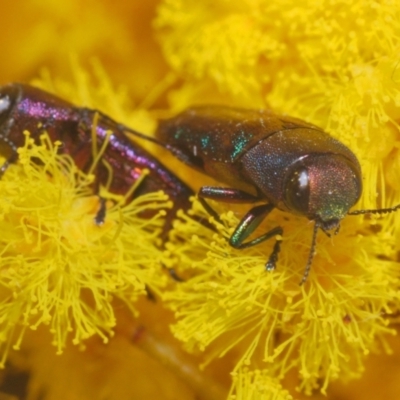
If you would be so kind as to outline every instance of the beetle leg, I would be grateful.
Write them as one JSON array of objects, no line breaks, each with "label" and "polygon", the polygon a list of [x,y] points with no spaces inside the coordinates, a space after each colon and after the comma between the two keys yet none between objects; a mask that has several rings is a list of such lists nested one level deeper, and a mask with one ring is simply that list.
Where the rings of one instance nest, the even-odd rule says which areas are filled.
[{"label": "beetle leg", "polygon": [[204,208],[216,221],[221,222],[220,218],[218,214],[208,203],[205,199],[208,198],[220,202],[235,203],[240,204],[253,203],[261,200],[257,197],[237,189],[218,187],[204,186],[200,188],[198,195],[198,199]]},{"label": "beetle leg", "polygon": [[167,269],[169,276],[176,282],[185,282],[185,280],[179,276],[174,268],[169,268],[162,266]]},{"label": "beetle leg", "polygon": [[[244,242],[254,231],[272,210],[274,206],[270,204],[264,204],[252,208],[244,217],[236,228],[229,241],[229,243],[233,248],[242,249],[254,246],[277,235],[281,235],[283,231],[282,227],[279,226],[274,228],[260,236],[247,242]],[[281,240],[276,240],[273,250],[265,266],[266,270],[270,271],[275,269],[276,264],[280,250]]]},{"label": "beetle leg", "polygon": [[198,197],[199,202],[201,203],[203,207],[209,215],[211,215],[217,222],[222,223],[222,222],[219,215],[208,203],[204,198],[200,197]]},{"label": "beetle leg", "polygon": [[94,221],[97,226],[100,226],[104,224],[106,215],[106,199],[100,196],[99,197],[100,206],[94,218]]},{"label": "beetle leg", "polygon": [[[271,238],[271,237],[283,234],[283,229],[279,226],[248,242],[244,242],[254,231],[271,211],[275,207],[271,204],[264,204],[252,208],[244,217],[236,228],[229,241],[230,245],[235,248],[240,249],[251,247]],[[219,222],[221,222],[219,215],[216,212],[207,202],[204,198],[207,198],[222,202],[235,203],[250,203],[258,201],[262,199],[237,189],[203,186],[198,193],[199,200],[207,212]],[[276,240],[273,250],[266,264],[265,268],[269,271],[274,269],[277,261],[281,242],[280,240]]]},{"label": "beetle leg", "polygon": [[203,186],[199,191],[198,196],[202,198],[207,198],[215,200],[220,202],[235,203],[241,204],[242,203],[251,203],[256,202],[262,200],[258,197],[243,191],[236,189],[220,187],[207,186]]},{"label": "beetle leg", "polygon": [[274,228],[266,233],[248,242],[244,242],[254,231],[261,223],[265,218],[272,210],[274,206],[270,204],[264,204],[252,208],[243,218],[238,225],[235,230],[231,237],[229,242],[232,247],[240,249],[251,247],[260,243],[268,239],[274,235],[282,234],[282,228],[278,227]]},{"label": "beetle leg", "polygon": [[0,177],[4,175],[4,174],[7,170],[10,164],[11,164],[10,160],[7,160],[1,165],[0,170]]},{"label": "beetle leg", "polygon": [[1,166],[0,169],[0,177],[3,176],[7,169],[8,169],[9,165],[15,163],[18,157],[17,148],[17,146],[8,138],[6,136],[0,135],[0,141],[1,141],[7,145],[8,145],[11,150],[11,154]]}]

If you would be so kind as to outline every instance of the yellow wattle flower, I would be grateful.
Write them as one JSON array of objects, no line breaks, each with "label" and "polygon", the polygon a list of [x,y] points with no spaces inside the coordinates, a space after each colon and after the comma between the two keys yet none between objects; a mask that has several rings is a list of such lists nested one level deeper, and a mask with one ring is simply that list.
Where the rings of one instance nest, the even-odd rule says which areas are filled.
[{"label": "yellow wattle flower", "polygon": [[[284,379],[293,368],[299,377],[297,389],[310,394],[320,389],[325,394],[336,380],[346,381],[362,375],[366,355],[372,351],[387,350],[390,336],[397,331],[390,324],[399,309],[399,289],[398,235],[400,224],[400,213],[378,218],[348,217],[343,220],[340,233],[332,239],[319,235],[311,276],[303,289],[298,286],[310,246],[311,228],[306,220],[280,213],[270,215],[262,233],[277,225],[284,227],[283,241],[278,266],[272,277],[261,273],[273,243],[267,243],[241,251],[231,250],[222,237],[228,238],[239,219],[227,212],[227,224],[218,235],[188,219],[177,226],[171,246],[177,256],[180,274],[191,279],[164,296],[179,321],[173,327],[173,333],[191,349],[210,349],[209,359],[234,352],[239,355],[235,371],[247,365],[250,371],[264,370],[266,388],[270,379]],[[390,1],[371,3],[357,1],[350,6],[344,1],[295,3],[291,1],[271,2],[263,0],[248,0],[236,6],[222,0],[217,2],[185,3],[179,0],[165,0],[160,5],[156,23],[165,57],[177,75],[185,82],[168,93],[172,109],[177,110],[198,103],[220,103],[250,107],[269,106],[278,112],[299,117],[322,127],[353,150],[361,162],[363,170],[363,196],[356,208],[390,207],[400,202],[398,163],[400,81],[397,77],[400,24],[399,7]],[[182,246],[181,239],[191,235],[192,241]],[[197,217],[207,218],[200,210],[196,210]],[[241,216],[249,208],[239,209]]]},{"label": "yellow wattle flower", "polygon": [[[131,275],[119,275],[131,262],[132,238],[142,234],[132,230],[119,246],[127,257],[112,270],[99,269],[100,282],[77,270],[78,259],[71,256],[73,248],[82,263],[92,260],[96,269],[105,254],[112,265],[114,241],[108,236],[118,224],[125,207],[108,201],[110,218],[103,230],[92,224],[100,203],[90,190],[82,197],[75,195],[64,206],[57,240],[52,225],[25,205],[1,230],[19,254],[39,256],[44,262],[58,253],[64,255],[56,266],[68,261],[76,268],[44,268],[21,283],[25,257],[6,271],[0,281],[7,286],[3,294],[12,318],[2,320],[5,345],[14,346],[29,349],[27,359],[34,395],[52,398],[156,398],[175,399],[210,398],[194,382],[207,389],[215,382],[230,389],[230,397],[242,400],[303,398],[312,391],[313,397],[345,400],[376,398],[398,399],[397,383],[399,347],[395,336],[399,301],[399,213],[380,218],[346,217],[337,237],[318,236],[317,251],[307,285],[298,287],[310,247],[311,227],[305,219],[278,212],[272,213],[261,229],[283,225],[282,248],[276,272],[266,273],[263,267],[273,244],[268,242],[251,249],[236,252],[225,242],[248,207],[243,207],[227,212],[229,205],[213,204],[225,221],[214,230],[182,214],[163,253],[156,247],[157,237],[146,233],[141,255],[132,255],[136,261],[143,257],[154,267]],[[128,4],[70,1],[64,4],[46,1],[39,3],[28,0],[23,10],[10,2],[1,6],[6,34],[0,38],[5,56],[0,68],[4,80],[25,80],[38,74],[38,66],[50,66],[50,73],[33,82],[79,105],[101,109],[114,118],[145,133],[153,132],[156,120],[198,103],[224,104],[246,107],[270,107],[276,111],[304,119],[322,127],[354,151],[362,164],[364,190],[358,208],[388,207],[400,203],[399,103],[400,77],[399,69],[400,5],[390,0],[375,2],[334,0],[315,2],[248,0],[241,2],[163,0]],[[150,339],[160,326],[164,327],[154,345],[145,351],[120,327],[120,304],[139,312]],[[61,291],[35,293],[40,281],[60,282],[60,277],[70,277],[71,299]],[[193,172],[150,145],[151,150],[188,182],[194,182]],[[68,52],[72,50],[84,62],[94,55],[99,58],[108,74],[95,61],[89,75],[75,62],[69,77]],[[167,323],[189,352],[176,358],[189,373],[186,377],[172,361],[180,345],[168,335]],[[174,269],[187,281],[176,285],[161,274],[156,260]],[[59,350],[72,338],[87,349],[81,353],[67,344],[64,354],[54,359],[53,349],[43,350],[52,340]],[[158,292],[158,305],[138,299],[146,282]],[[155,363],[146,356],[165,346],[169,351]],[[160,231],[161,219],[143,222],[150,231]],[[31,192],[19,193],[20,174],[14,173],[14,191],[30,199]],[[203,220],[209,218],[196,202],[192,214]],[[107,340],[117,320],[116,336],[105,345],[95,339]],[[390,352],[393,348],[393,356],[368,356],[379,351]],[[90,382],[82,379],[86,370],[95,371]],[[47,208],[52,191],[41,191]],[[95,292],[99,310],[85,293]],[[10,351],[12,363],[18,364],[18,352]],[[1,213],[9,212],[10,204],[3,202]],[[69,304],[75,312],[66,316],[64,310]],[[197,186],[208,183],[197,175]],[[86,283],[84,297],[77,288]],[[37,333],[27,329],[39,324]],[[359,377],[347,387],[342,383]],[[63,300],[53,301],[51,292]],[[175,320],[164,307],[175,312]],[[191,368],[199,363],[205,370]],[[157,36],[162,52],[153,40]],[[217,390],[217,398],[227,398]]]},{"label": "yellow wattle flower", "polygon": [[[36,330],[40,325],[47,325],[52,335],[52,342],[59,354],[69,341],[82,346],[85,340],[96,334],[106,343],[116,324],[115,312],[112,305],[113,297],[122,300],[135,312],[135,303],[139,296],[146,296],[146,289],[158,292],[167,282],[166,276],[161,273],[159,261],[161,254],[158,236],[162,228],[165,207],[169,207],[166,196],[162,193],[150,193],[140,197],[127,204],[123,196],[117,197],[102,189],[101,197],[106,201],[106,216],[103,224],[97,225],[94,219],[101,205],[99,196],[94,195],[92,185],[94,176],[86,174],[78,169],[70,156],[57,154],[61,143],[52,144],[47,137],[41,137],[41,145],[37,145],[27,136],[26,145],[18,151],[18,164],[10,165],[0,181],[0,228],[3,233],[1,238],[0,277],[1,298],[0,311],[0,336],[3,343],[1,367],[4,367],[9,347],[20,348],[26,329]],[[140,217],[140,212],[150,207],[157,211],[154,217],[147,220]],[[132,247],[132,237],[140,237]],[[127,196],[132,191],[135,187],[127,189]]]},{"label": "yellow wattle flower", "polygon": [[[304,219],[291,217],[289,222],[283,213],[269,218],[260,232],[278,224],[285,229],[278,267],[272,274],[265,271],[266,256],[271,252],[273,244],[263,244],[244,250],[233,250],[226,241],[239,221],[231,211],[222,215],[226,225],[218,225],[219,235],[197,222],[208,217],[199,204],[195,204],[196,220],[183,215],[184,222],[176,223],[169,249],[176,259],[179,274],[188,279],[163,295],[167,305],[174,311],[178,321],[172,328],[175,335],[189,350],[214,348],[206,364],[215,357],[220,357],[234,350],[241,354],[234,371],[245,367],[262,366],[269,372],[263,374],[267,386],[269,379],[282,378],[295,367],[301,379],[299,389],[309,394],[317,387],[325,394],[329,383],[343,377],[352,378],[359,376],[363,370],[363,357],[376,347],[376,338],[385,343],[387,334],[395,334],[395,329],[388,327],[390,316],[396,312],[400,298],[397,261],[375,260],[373,265],[367,261],[376,257],[382,246],[393,246],[386,234],[363,235],[363,220],[344,220],[340,234],[332,241],[321,234],[317,244],[317,253],[312,266],[313,271],[304,286],[299,286],[310,247],[311,231],[307,234],[304,228]],[[183,244],[184,238],[189,236],[191,240]],[[360,246],[365,250],[359,253]]]}]

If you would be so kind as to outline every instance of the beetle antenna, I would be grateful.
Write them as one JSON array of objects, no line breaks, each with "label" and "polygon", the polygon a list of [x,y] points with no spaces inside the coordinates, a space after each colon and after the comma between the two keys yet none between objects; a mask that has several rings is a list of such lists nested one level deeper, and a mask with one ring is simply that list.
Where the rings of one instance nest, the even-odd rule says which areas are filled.
[{"label": "beetle antenna", "polygon": [[304,284],[307,280],[315,253],[316,244],[316,240],[318,229],[320,228],[320,224],[317,222],[315,222],[312,239],[310,251],[308,258],[308,259],[304,272],[301,282],[299,284],[300,286]]},{"label": "beetle antenna", "polygon": [[119,128],[124,131],[128,132],[139,138],[152,142],[160,146],[172,151],[173,150],[168,144],[164,143],[153,137],[139,132],[122,124],[119,124]]},{"label": "beetle antenna", "polygon": [[143,134],[128,127],[122,124],[119,124],[119,128],[126,132],[128,132],[137,137],[141,139],[155,143],[155,144],[164,148],[168,150],[176,157],[185,163],[189,164],[190,165],[192,164],[190,156],[189,156],[182,152],[178,149],[153,137]]},{"label": "beetle antenna", "polygon": [[380,214],[391,213],[396,211],[400,209],[400,204],[390,208],[374,209],[357,210],[350,212],[348,212],[348,215],[352,215],[371,214]]}]

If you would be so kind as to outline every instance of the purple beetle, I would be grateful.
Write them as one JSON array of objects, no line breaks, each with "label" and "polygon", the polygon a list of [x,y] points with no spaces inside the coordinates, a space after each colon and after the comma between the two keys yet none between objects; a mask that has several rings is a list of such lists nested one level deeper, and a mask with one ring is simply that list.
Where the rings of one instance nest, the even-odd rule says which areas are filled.
[{"label": "purple beetle", "polygon": [[[102,113],[90,109],[77,107],[51,94],[37,88],[27,85],[15,83],[0,87],[0,140],[10,148],[10,156],[9,161],[3,165],[2,172],[7,168],[8,162],[15,161],[17,156],[16,149],[24,144],[25,138],[22,132],[27,129],[33,139],[38,139],[41,133],[47,131],[52,141],[58,140],[62,142],[61,150],[71,156],[79,168],[85,171],[92,165],[92,133],[94,117],[98,114],[97,122],[95,128],[97,142],[99,149],[106,138],[106,131],[112,131],[108,145],[102,157],[113,168],[113,177],[109,190],[114,193],[124,194],[138,178],[144,169],[149,170],[149,174],[143,180],[133,195],[136,197],[146,193],[162,190],[173,200],[174,206],[168,211],[167,219],[162,237],[164,241],[178,209],[188,209],[190,205],[189,197],[193,194],[192,190],[178,178],[153,156],[138,144],[131,141],[126,137],[124,132],[130,129],[123,126]],[[95,191],[99,185],[107,182],[109,172],[102,163],[98,163],[96,174]],[[99,212],[95,221],[100,224],[104,217],[104,209]]]}]

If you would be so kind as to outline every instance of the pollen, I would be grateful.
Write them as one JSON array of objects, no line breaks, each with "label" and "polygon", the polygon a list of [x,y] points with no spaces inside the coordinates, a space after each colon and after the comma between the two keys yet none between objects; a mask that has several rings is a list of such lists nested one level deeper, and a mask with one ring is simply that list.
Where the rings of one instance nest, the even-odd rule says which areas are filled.
[{"label": "pollen", "polygon": [[[228,245],[231,228],[240,222],[234,213],[221,214],[222,224],[216,225],[218,234],[199,223],[206,215],[198,204],[194,203],[192,214],[196,215],[195,219],[182,215],[183,221],[176,225],[171,237],[178,275],[188,278],[164,295],[165,302],[175,313],[177,321],[172,327],[173,334],[191,351],[204,350],[211,346],[213,350],[205,365],[215,357],[221,357],[234,349],[240,356],[233,372],[263,366],[270,378],[283,377],[293,368],[297,368],[301,379],[298,389],[310,395],[317,386],[325,394],[329,383],[342,377],[359,377],[363,371],[363,356],[376,346],[376,340],[386,343],[388,335],[396,334],[394,328],[388,326],[389,316],[396,313],[400,306],[399,268],[394,249],[395,237],[385,234],[354,236],[354,231],[368,230],[360,220],[343,219],[341,232],[332,239],[321,235],[318,239],[310,277],[305,285],[299,286],[309,252],[311,232],[307,234],[307,220],[292,216],[290,222],[282,213],[272,216],[260,229],[262,233],[277,225],[283,226],[284,238],[276,270],[266,272],[265,265],[273,245],[269,241],[244,250],[235,250]],[[374,254],[383,252],[387,255],[387,259],[378,260]],[[195,234],[195,240],[185,243],[182,239]]]},{"label": "pollen", "polygon": [[[398,399],[399,340],[391,337],[398,328],[400,311],[399,292],[400,215],[345,217],[337,236],[317,236],[316,252],[307,284],[298,287],[310,249],[312,226],[307,220],[273,211],[259,230],[260,235],[275,226],[283,226],[281,249],[275,271],[264,270],[274,239],[248,249],[234,250],[226,243],[248,207],[212,204],[222,219],[217,224],[195,201],[189,215],[179,213],[166,250],[161,253],[155,243],[163,222],[163,195],[151,194],[134,199],[131,206],[104,190],[105,218],[102,226],[93,223],[102,204],[92,189],[93,175],[80,173],[69,158],[57,158],[50,145],[40,150],[28,143],[18,164],[11,166],[1,180],[0,336],[2,356],[8,348],[29,345],[29,330],[48,331],[58,352],[71,340],[81,348],[87,336],[107,341],[115,325],[114,304],[122,301],[136,314],[137,299],[147,286],[165,299],[156,306],[175,313],[172,331],[188,350],[193,350],[195,363],[211,364],[206,373],[171,353],[183,370],[209,376],[231,387],[229,394],[231,400],[303,398],[306,393],[318,397],[356,399]],[[33,84],[74,102],[103,110],[116,119],[144,133],[153,132],[157,122],[195,104],[221,104],[246,108],[270,108],[276,113],[294,116],[319,126],[354,151],[362,167],[363,194],[356,208],[365,209],[388,207],[400,203],[400,64],[399,60],[400,2],[391,0],[369,1],[322,0],[318,1],[221,0],[203,1],[162,0],[139,7],[132,2],[63,2],[45,1],[23,13],[15,2],[3,2],[4,30],[11,33],[1,37],[4,56],[0,66],[3,80],[22,81],[41,65],[52,68]],[[170,373],[159,373],[153,364],[139,367],[132,343],[121,349],[119,357],[101,357],[86,350],[65,364],[66,351],[52,363],[43,363],[43,346],[37,345],[36,358],[26,351],[33,364],[28,398],[44,393],[48,399],[71,398],[165,398],[193,399],[202,395],[172,389]],[[166,285],[157,259],[185,280]],[[158,386],[166,388],[160,395],[144,396],[140,389]],[[84,71],[78,62],[66,62],[71,49],[91,69]],[[187,182],[194,182],[192,170],[179,163],[179,171]],[[144,220],[137,212],[152,203],[154,217]],[[150,332],[166,319],[157,314],[156,322],[146,325]],[[87,62],[89,52],[106,64]],[[163,162],[174,169],[178,162],[165,157]],[[365,367],[364,378],[345,386],[343,382],[362,376]],[[88,379],[87,366],[100,372]],[[156,349],[165,350],[165,339],[163,335]],[[60,46],[60,36],[46,33],[61,31],[65,41]],[[108,56],[108,43],[113,44],[113,57]],[[23,155],[30,151],[39,163]],[[99,364],[86,363],[92,355]],[[393,356],[372,354],[393,351]],[[197,185],[210,184],[198,177]],[[211,388],[200,379],[191,380]],[[71,24],[79,13],[79,24]]]},{"label": "pollen", "polygon": [[[112,302],[112,298],[121,298],[134,311],[134,302],[140,296],[146,295],[146,287],[157,292],[167,281],[160,271],[159,259],[162,253],[157,246],[168,201],[163,193],[152,193],[136,198],[130,204],[125,204],[125,199],[103,190],[101,196],[105,200],[106,214],[103,225],[96,224],[95,218],[101,206],[100,197],[94,194],[92,186],[94,175],[84,173],[77,168],[70,156],[58,154],[59,143],[52,144],[46,136],[42,137],[40,145],[33,144],[28,134],[25,147],[19,149],[19,162],[10,166],[0,181],[1,190],[0,207],[1,252],[0,265],[0,287],[1,305],[0,309],[1,367],[5,363],[9,346],[19,349],[26,329],[36,330],[42,325],[46,325],[53,336],[53,343],[60,354],[68,341],[77,344],[94,335],[98,335],[106,343],[116,322]],[[145,219],[138,214],[146,207],[153,208],[154,214],[153,218]]]}]

